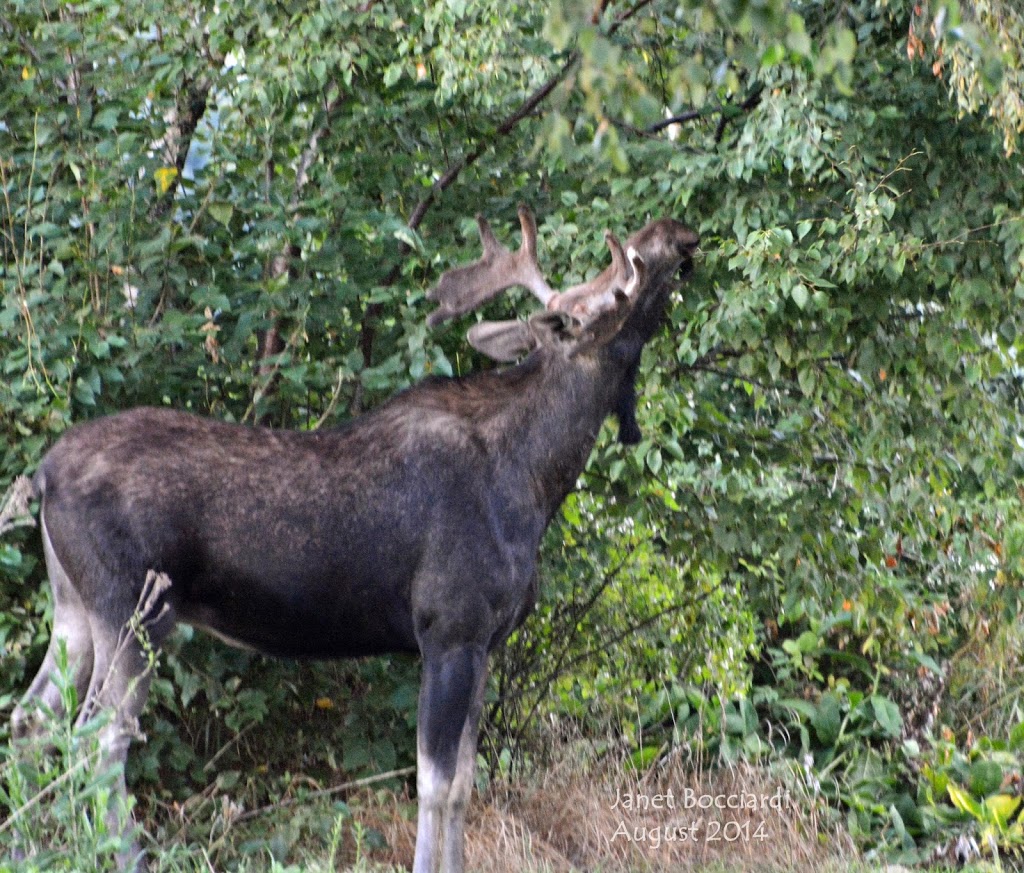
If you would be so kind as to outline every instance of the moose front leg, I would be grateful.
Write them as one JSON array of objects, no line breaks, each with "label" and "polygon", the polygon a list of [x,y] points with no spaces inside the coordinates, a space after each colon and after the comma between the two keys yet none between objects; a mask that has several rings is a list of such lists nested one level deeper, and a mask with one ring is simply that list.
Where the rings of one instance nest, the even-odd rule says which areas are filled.
[{"label": "moose front leg", "polygon": [[464,866],[464,830],[465,816],[475,780],[478,736],[487,678],[487,658],[485,653],[482,669],[478,670],[476,684],[459,741],[455,774],[442,822],[442,870],[446,873],[462,873]]},{"label": "moose front leg", "polygon": [[482,646],[463,645],[437,653],[425,653],[419,703],[418,732],[417,788],[419,808],[414,873],[462,873],[464,866],[464,816],[473,782],[477,734],[486,677],[487,653]]}]

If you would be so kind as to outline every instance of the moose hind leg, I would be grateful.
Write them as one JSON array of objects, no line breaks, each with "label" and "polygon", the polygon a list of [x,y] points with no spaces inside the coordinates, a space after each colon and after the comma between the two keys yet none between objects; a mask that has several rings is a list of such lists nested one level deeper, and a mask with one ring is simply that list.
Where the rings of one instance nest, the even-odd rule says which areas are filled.
[{"label": "moose hind leg", "polygon": [[419,808],[414,873],[437,873],[439,862],[442,873],[463,873],[462,819],[473,777],[459,780],[463,739],[472,713],[477,712],[472,731],[475,760],[475,737],[479,711],[477,701],[486,671],[486,650],[482,647],[466,645],[435,653],[425,653],[419,703],[417,758],[417,788]]},{"label": "moose hind leg", "polygon": [[[170,584],[168,577],[150,572],[135,612],[120,622],[95,613],[90,616],[94,646],[94,662],[88,693],[78,719],[81,725],[102,709],[109,709],[112,717],[99,734],[101,771],[117,767],[115,792],[107,818],[108,827],[112,833],[123,825],[130,827],[119,815],[119,801],[126,806],[128,797],[124,774],[124,766],[131,740],[138,734],[138,719],[143,709],[151,680],[152,658],[174,625],[173,609],[161,597]],[[118,869],[141,868],[141,853],[135,844],[130,849],[118,854]]]},{"label": "moose hind leg", "polygon": [[43,661],[30,687],[12,715],[11,726],[14,737],[22,737],[32,732],[37,714],[33,709],[40,707],[59,715],[64,711],[62,692],[54,678],[61,660],[60,651],[61,643],[65,647],[67,663],[79,704],[84,700],[92,672],[93,660],[93,648],[92,633],[88,610],[53,550],[46,528],[44,519],[42,527],[45,559],[52,592],[54,618],[50,641]]}]

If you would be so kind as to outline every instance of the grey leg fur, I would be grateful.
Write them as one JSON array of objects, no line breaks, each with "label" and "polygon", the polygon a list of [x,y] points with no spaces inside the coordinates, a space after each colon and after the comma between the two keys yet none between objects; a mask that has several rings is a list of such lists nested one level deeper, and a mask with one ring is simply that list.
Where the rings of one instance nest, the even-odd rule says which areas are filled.
[{"label": "grey leg fur", "polygon": [[63,706],[60,691],[53,679],[57,667],[60,642],[64,642],[79,702],[84,701],[93,670],[93,644],[89,613],[55,554],[43,520],[42,535],[45,559],[54,601],[54,620],[50,642],[42,664],[31,685],[12,715],[12,734],[18,738],[33,733],[34,707],[39,704],[57,714],[63,713]]},{"label": "grey leg fur", "polygon": [[[134,616],[121,626],[95,613],[90,616],[94,651],[93,671],[87,696],[78,717],[78,724],[83,724],[100,709],[111,708],[114,716],[99,734],[101,769],[118,768],[117,796],[113,800],[107,819],[108,827],[115,830],[119,826],[117,800],[127,803],[128,794],[124,776],[124,766],[131,741],[138,733],[138,719],[144,706],[151,679],[152,653],[157,650],[173,626],[174,620],[169,606],[161,602],[161,596],[171,584],[167,576],[150,571]],[[118,856],[118,868],[142,870],[142,851],[134,844],[129,852]]]},{"label": "grey leg fur", "polygon": [[460,737],[455,777],[452,783],[442,821],[442,870],[446,873],[462,873],[464,866],[464,828],[465,816],[475,780],[479,726],[486,686],[487,672],[485,660],[484,667],[480,672],[467,717]]},{"label": "grey leg fur", "polygon": [[417,792],[419,808],[414,873],[462,873],[464,866],[463,834],[465,809],[472,789],[478,727],[487,672],[487,655],[481,647],[465,646],[436,655],[425,654],[418,720]]},{"label": "grey leg fur", "polygon": [[[151,652],[158,648],[174,624],[173,614],[162,598],[171,582],[165,575],[149,572],[135,614],[125,617],[120,625],[118,617],[107,617],[87,608],[53,550],[43,521],[44,551],[54,599],[54,624],[50,643],[42,665],[27,693],[12,715],[12,731],[17,737],[33,733],[35,709],[40,705],[56,713],[63,713],[63,702],[59,688],[54,679],[61,643],[66,644],[68,662],[81,706],[76,722],[79,727],[102,708],[110,708],[114,714],[99,736],[100,768],[118,767],[117,796],[113,798],[107,818],[108,827],[115,831],[123,824],[118,815],[118,805],[128,799],[123,769],[131,739],[138,733],[138,718],[144,705],[150,681]],[[136,845],[117,857],[119,870],[142,869],[142,854]]]}]

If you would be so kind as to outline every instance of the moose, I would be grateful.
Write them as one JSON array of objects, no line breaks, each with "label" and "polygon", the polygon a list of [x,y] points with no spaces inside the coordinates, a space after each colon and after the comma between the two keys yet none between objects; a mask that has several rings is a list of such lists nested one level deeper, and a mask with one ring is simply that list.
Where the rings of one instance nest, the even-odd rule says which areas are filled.
[{"label": "moose", "polygon": [[[38,674],[11,718],[15,736],[33,732],[39,703],[60,712],[62,698],[53,678],[63,644],[81,705],[80,723],[105,706],[115,713],[100,735],[101,752],[109,764],[123,764],[148,690],[151,657],[177,622],[185,622],[233,644],[280,657],[335,658],[407,651],[422,656],[417,735],[418,816],[413,873],[462,873],[464,866],[464,817],[472,786],[489,653],[503,643],[533,608],[538,586],[536,563],[542,534],[581,474],[605,418],[616,415],[622,441],[638,441],[634,386],[642,350],[661,325],[677,276],[689,277],[699,236],[672,218],[653,221],[622,244],[607,233],[612,263],[593,280],[559,293],[550,288],[537,265],[537,227],[531,211],[520,206],[521,248],[514,253],[498,242],[485,219],[477,217],[484,255],[475,263],[448,271],[428,296],[440,305],[428,318],[431,326],[471,311],[513,285],[528,288],[544,306],[525,320],[478,322],[468,333],[472,346],[500,362],[522,362],[453,378],[429,377],[337,429],[298,432],[230,424],[167,409],[141,408],[76,425],[47,452],[33,480],[54,607],[52,638]],[[137,848],[120,864],[144,866]]]}]

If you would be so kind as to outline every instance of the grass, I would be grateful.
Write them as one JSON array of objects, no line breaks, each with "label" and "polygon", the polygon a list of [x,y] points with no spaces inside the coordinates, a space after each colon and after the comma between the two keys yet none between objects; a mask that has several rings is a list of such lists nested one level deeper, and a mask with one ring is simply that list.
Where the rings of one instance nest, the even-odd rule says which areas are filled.
[{"label": "grass", "polygon": [[[854,855],[851,840],[825,821],[831,819],[802,789],[792,772],[745,766],[703,774],[678,757],[643,778],[624,778],[620,765],[586,764],[570,754],[559,763],[518,782],[502,781],[488,788],[471,808],[467,828],[467,868],[484,873],[507,873],[530,870],[564,873],[577,870],[610,872],[706,870],[717,863],[724,870],[820,870],[833,861],[843,870]],[[373,804],[364,804],[360,810],[385,837],[388,849],[373,856],[399,868],[411,863],[415,835],[413,823],[389,812],[387,802],[375,809]],[[756,799],[756,809],[700,808],[700,798],[731,800]],[[760,799],[779,797],[777,808],[760,807]]]},{"label": "grass", "polygon": [[[597,763],[567,749],[557,764],[519,780],[498,780],[474,797],[467,825],[467,869],[484,873],[627,873],[698,870],[846,870],[856,856],[851,843],[820,802],[803,789],[799,775],[790,769],[740,767],[703,773],[678,756],[642,778],[624,778],[622,766]],[[152,873],[178,873],[223,870],[280,872],[353,870],[368,873],[409,870],[415,847],[415,802],[404,782],[396,790],[370,786],[357,787],[342,801],[320,791],[297,803],[291,798],[251,812],[240,809],[228,794],[208,794],[173,809],[153,807],[141,822]],[[0,766],[9,815],[0,834],[0,857],[28,856],[0,863],[0,871],[115,869],[116,834],[103,834],[102,802],[111,778],[84,765],[77,745],[69,741],[67,757],[60,748],[46,756],[7,753]],[[75,807],[74,798],[93,798],[95,802]],[[37,801],[26,786],[46,795]]]},{"label": "grass", "polygon": [[[479,873],[625,873],[777,871],[897,871],[861,858],[841,819],[808,784],[804,771],[792,761],[708,769],[678,751],[644,774],[636,774],[623,758],[597,756],[589,743],[565,738],[551,743],[544,767],[514,778],[497,778],[473,796],[466,828],[467,869]],[[181,803],[160,803],[141,790],[136,814],[151,873],[210,873],[214,871],[289,873],[349,870],[358,873],[394,873],[410,869],[415,849],[416,806],[406,771],[397,771],[388,781],[364,780],[328,791],[305,776],[267,777],[267,784],[287,785],[284,796],[261,807],[244,808],[241,794],[222,788],[216,779],[202,792]],[[97,772],[96,736],[103,717],[78,730],[68,717],[45,712],[47,750],[36,743],[0,748],[0,809],[6,808],[0,827],[0,873],[117,869],[116,854],[130,848],[131,830],[110,823],[116,774]],[[74,694],[63,663],[65,710],[74,710]],[[998,867],[974,866],[968,870],[994,870]]]},{"label": "grass", "polygon": [[[663,871],[729,873],[761,871],[903,873],[903,869],[861,859],[837,815],[806,785],[802,771],[790,763],[705,769],[677,753],[644,775],[631,774],[623,761],[600,760],[579,744],[556,749],[548,766],[516,779],[498,779],[473,796],[467,824],[467,869],[476,873],[656,873]],[[345,794],[328,793],[314,786],[257,809],[243,810],[231,793],[209,790],[171,808],[140,801],[140,824],[151,873],[325,873],[342,870],[358,873],[398,873],[411,868],[415,842],[415,802],[408,783],[396,778],[387,783],[357,785]],[[52,750],[0,749],[0,798],[7,803],[6,818],[0,824],[0,873],[115,870],[119,835],[104,832],[104,805],[112,776],[93,771],[88,736],[69,735]],[[962,869],[988,871],[1000,868],[979,865]]]}]

